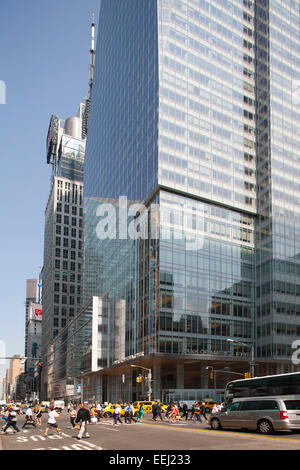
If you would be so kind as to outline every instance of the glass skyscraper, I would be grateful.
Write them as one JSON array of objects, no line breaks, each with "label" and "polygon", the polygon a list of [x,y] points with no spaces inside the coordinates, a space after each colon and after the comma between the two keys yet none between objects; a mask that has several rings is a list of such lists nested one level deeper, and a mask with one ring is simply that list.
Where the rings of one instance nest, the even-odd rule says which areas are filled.
[{"label": "glass skyscraper", "polygon": [[[146,394],[142,384],[135,384],[132,364],[152,369],[153,379],[153,395],[166,399],[197,399],[196,390],[223,389],[231,371],[248,372],[251,347],[255,348],[257,375],[295,370],[291,360],[291,344],[300,334],[300,221],[298,172],[300,168],[299,132],[300,102],[294,89],[300,78],[299,0],[102,0],[100,13],[96,60],[84,173],[85,219],[85,259],[83,297],[87,304],[93,295],[104,298],[110,306],[110,328],[103,329],[103,346],[98,359],[99,373],[92,380],[99,380],[111,400],[122,388],[120,373],[126,376],[123,385],[127,399],[134,399]],[[129,208],[138,202],[146,205],[149,234],[154,220],[159,235],[124,240],[117,229],[115,236],[100,240],[97,234],[97,225],[101,219],[97,208],[104,202],[117,206],[116,221],[122,210],[117,202],[120,196],[126,197]],[[213,384],[205,368],[211,365],[229,372],[217,376],[217,382]],[[137,213],[135,220],[138,225],[141,214]]]}]

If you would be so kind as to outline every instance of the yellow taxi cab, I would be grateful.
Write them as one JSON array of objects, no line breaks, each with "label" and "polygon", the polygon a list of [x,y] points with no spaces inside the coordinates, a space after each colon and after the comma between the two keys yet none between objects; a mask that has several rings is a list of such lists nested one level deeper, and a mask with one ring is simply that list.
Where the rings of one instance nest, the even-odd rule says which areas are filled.
[{"label": "yellow taxi cab", "polygon": [[96,407],[92,407],[89,411],[90,411],[90,415],[93,416],[97,416],[98,412],[97,414],[97,409]]},{"label": "yellow taxi cab", "polygon": [[[138,402],[134,402],[133,405],[136,412],[136,409],[139,410],[140,406],[143,405],[144,411],[145,413],[149,413],[152,412],[152,406],[157,402],[155,401],[136,401]],[[166,412],[168,407],[168,406],[160,402],[162,412]]]},{"label": "yellow taxi cab", "polygon": [[[117,404],[110,404],[106,406],[103,411],[103,416],[107,418],[108,418],[112,417],[115,409],[116,409],[117,405]],[[120,415],[123,416],[125,415],[125,409],[126,405],[121,404],[119,405],[118,405],[121,409],[121,411]]]},{"label": "yellow taxi cab", "polygon": [[[105,418],[109,418],[113,416],[114,411],[117,405],[118,404],[108,404],[103,410],[103,415]],[[121,409],[120,417],[125,415],[125,409],[127,405],[121,404],[118,405]],[[134,405],[136,404],[133,404],[134,410],[134,414],[135,416],[138,414],[139,410],[139,408]]]},{"label": "yellow taxi cab", "polygon": [[43,413],[47,412],[46,411],[46,405],[35,405],[34,409],[34,413],[37,413],[38,409],[39,407],[41,411]]},{"label": "yellow taxi cab", "polygon": [[211,399],[205,399],[201,401],[200,402],[200,403],[204,402],[205,406],[205,410],[207,414],[208,413],[211,412],[214,406],[215,405],[217,404],[218,406],[218,402],[214,401]]}]

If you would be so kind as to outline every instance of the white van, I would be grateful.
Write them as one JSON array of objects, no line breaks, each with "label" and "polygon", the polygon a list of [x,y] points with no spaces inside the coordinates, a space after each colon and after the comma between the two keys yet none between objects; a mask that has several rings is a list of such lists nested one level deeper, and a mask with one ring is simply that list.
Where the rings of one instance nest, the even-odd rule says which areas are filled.
[{"label": "white van", "polygon": [[231,428],[252,429],[264,434],[270,434],[274,431],[288,430],[296,432],[300,430],[300,399],[282,399],[282,397],[254,397],[252,398],[241,398],[225,407],[219,412],[211,415],[210,420],[210,425],[213,430],[219,430],[223,428]]},{"label": "white van", "polygon": [[188,407],[188,411],[191,411],[193,406],[195,402],[195,400],[191,401],[193,400],[183,400],[179,401],[180,412],[181,411],[182,411],[183,404],[186,403],[187,403]]},{"label": "white van", "polygon": [[55,400],[53,405],[56,410],[57,408],[60,412],[64,409],[65,405],[65,402],[62,400]]}]

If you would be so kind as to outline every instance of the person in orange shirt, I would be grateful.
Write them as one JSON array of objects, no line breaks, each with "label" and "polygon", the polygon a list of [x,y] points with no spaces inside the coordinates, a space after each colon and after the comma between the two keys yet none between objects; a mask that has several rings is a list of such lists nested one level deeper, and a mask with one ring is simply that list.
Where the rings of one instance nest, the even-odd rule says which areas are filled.
[{"label": "person in orange shirt", "polygon": [[200,415],[201,410],[200,407],[200,403],[198,402],[195,407],[194,410],[193,421],[199,421],[200,423],[202,422],[201,417],[201,413]]},{"label": "person in orange shirt", "polygon": [[178,407],[174,404],[171,411],[172,422],[175,422],[177,415],[178,417],[179,412]]}]

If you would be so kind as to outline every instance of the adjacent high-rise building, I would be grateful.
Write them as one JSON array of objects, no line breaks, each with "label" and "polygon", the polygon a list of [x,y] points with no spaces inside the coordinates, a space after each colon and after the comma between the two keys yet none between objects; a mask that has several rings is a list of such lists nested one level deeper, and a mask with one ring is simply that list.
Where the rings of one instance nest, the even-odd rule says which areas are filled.
[{"label": "adjacent high-rise building", "polygon": [[42,342],[42,305],[36,302],[29,302],[29,316],[27,324],[27,349],[24,356],[27,358],[25,367],[26,375],[26,390],[27,398],[31,398],[33,400],[37,398],[39,390],[39,384],[35,376],[35,372],[38,368],[38,364],[41,362],[42,348],[41,346]]},{"label": "adjacent high-rise building", "polygon": [[42,333],[42,354],[44,366],[44,382],[47,383],[47,356],[50,343],[75,315],[81,303],[81,289],[83,237],[82,229],[83,211],[83,166],[85,150],[85,142],[82,138],[82,119],[84,106],[80,105],[78,115],[70,118],[65,121],[55,116],[51,117],[47,141],[47,163],[52,165],[52,171],[50,192],[45,214],[44,260],[43,269],[43,291],[42,298],[43,310]]},{"label": "adjacent high-rise building", "polygon": [[25,356],[27,359],[25,363],[25,373],[23,378],[22,376],[22,387],[24,388],[28,398],[33,399],[36,391],[36,383],[34,374],[36,363],[41,356],[41,333],[42,311],[42,306],[40,303],[40,289],[41,285],[37,279],[30,279],[26,281],[25,322]]},{"label": "adjacent high-rise building", "polygon": [[91,39],[88,95],[85,99],[84,103],[80,103],[77,115],[64,120],[54,115],[51,116],[46,147],[47,163],[52,166],[50,192],[45,214],[44,263],[41,275],[43,288],[42,293],[43,312],[42,331],[42,362],[38,371],[42,373],[41,397],[46,398],[56,375],[63,378],[65,366],[53,359],[52,354],[57,355],[55,340],[76,315],[81,306],[82,298],[83,229],[83,168],[90,107],[90,101],[93,82],[95,54],[95,22],[93,17],[91,28]]},{"label": "adjacent high-rise building", "polygon": [[28,324],[30,313],[30,302],[37,302],[38,298],[37,299],[38,293],[38,283],[37,279],[28,279],[26,282],[26,290],[25,311],[25,357],[27,356],[28,342]]},{"label": "adjacent high-rise building", "polygon": [[6,371],[5,383],[4,390],[4,399],[7,403],[12,402],[16,399],[16,393],[17,389],[18,377],[24,373],[24,365],[21,361],[19,355],[14,355],[10,360],[10,367]]}]

